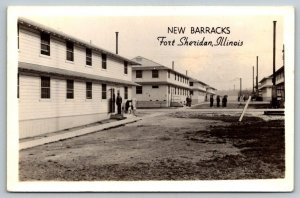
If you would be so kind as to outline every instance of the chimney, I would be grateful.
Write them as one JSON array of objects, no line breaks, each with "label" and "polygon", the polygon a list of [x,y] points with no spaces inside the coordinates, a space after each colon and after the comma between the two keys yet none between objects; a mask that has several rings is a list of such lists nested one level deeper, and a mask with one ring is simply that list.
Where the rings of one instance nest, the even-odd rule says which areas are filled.
[{"label": "chimney", "polygon": [[116,54],[118,54],[118,33],[120,32],[115,32],[116,34]]},{"label": "chimney", "polygon": [[174,61],[172,61],[172,70],[174,70]]}]

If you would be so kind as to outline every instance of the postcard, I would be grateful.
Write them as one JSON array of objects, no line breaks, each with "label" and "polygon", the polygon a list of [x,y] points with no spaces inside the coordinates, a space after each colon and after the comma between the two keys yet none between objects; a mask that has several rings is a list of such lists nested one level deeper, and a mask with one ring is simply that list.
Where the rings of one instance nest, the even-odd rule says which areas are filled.
[{"label": "postcard", "polygon": [[169,7],[153,6],[82,6],[9,6],[7,19],[7,190],[13,192],[229,192],[291,192],[294,188],[294,8],[287,6],[271,7],[173,6]]}]

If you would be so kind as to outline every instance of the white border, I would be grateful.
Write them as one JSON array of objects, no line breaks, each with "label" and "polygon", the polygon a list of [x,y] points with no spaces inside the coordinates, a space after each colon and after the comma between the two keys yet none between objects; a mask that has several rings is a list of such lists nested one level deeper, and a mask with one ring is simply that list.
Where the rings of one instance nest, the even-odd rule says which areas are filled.
[{"label": "white border", "polygon": [[[195,6],[173,6],[169,7],[161,6],[132,6],[120,7],[104,6],[100,7],[56,6],[13,6],[8,8],[7,27],[8,34],[7,43],[7,149],[7,188],[9,191],[36,192],[79,192],[86,191],[119,192],[129,191],[132,192],[179,192],[227,192],[231,191],[246,192],[254,191],[265,192],[270,191],[281,192],[292,191],[294,187],[294,47],[295,30],[294,23],[294,8],[286,6],[278,7],[257,7],[253,6],[249,7],[242,6],[238,7],[228,6],[224,7],[220,6],[199,7]],[[282,179],[252,180],[229,180],[207,181],[149,181],[127,182],[106,181],[96,182],[18,182],[18,176],[19,145],[18,138],[18,100],[16,94],[17,80],[16,82],[18,53],[17,46],[17,18],[20,16],[82,16],[191,16],[195,15],[202,16],[213,16],[220,15],[224,16],[261,15],[272,15],[270,14],[282,15],[284,18],[284,33],[285,53],[286,61],[285,65],[286,97],[285,129],[286,145],[286,177]]]}]

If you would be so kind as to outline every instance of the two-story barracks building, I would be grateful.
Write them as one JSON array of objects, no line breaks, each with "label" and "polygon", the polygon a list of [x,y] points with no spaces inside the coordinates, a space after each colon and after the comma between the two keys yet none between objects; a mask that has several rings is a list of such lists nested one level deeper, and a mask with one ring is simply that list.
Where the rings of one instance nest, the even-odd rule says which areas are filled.
[{"label": "two-story barracks building", "polygon": [[192,105],[202,103],[200,102],[204,102],[207,97],[208,91],[207,93],[207,89],[209,86],[201,81],[193,78],[190,78],[190,83],[189,81],[190,89],[190,96],[192,100]]},{"label": "two-story barracks building", "polygon": [[137,108],[150,107],[160,107],[181,106],[185,104],[186,98],[190,93],[189,84],[189,77],[186,75],[174,70],[174,65],[170,68],[165,66],[143,57],[139,56],[131,60],[140,64],[132,67],[132,72],[133,81],[140,85],[133,88],[132,97],[137,99]]},{"label": "two-story barracks building", "polygon": [[137,64],[133,61],[57,31],[25,19],[18,19],[18,86],[19,120],[20,138],[24,138],[66,129],[99,121],[108,118],[116,109],[114,99],[119,91],[124,103],[128,99],[132,99],[132,86],[137,85],[132,82],[132,65]]}]

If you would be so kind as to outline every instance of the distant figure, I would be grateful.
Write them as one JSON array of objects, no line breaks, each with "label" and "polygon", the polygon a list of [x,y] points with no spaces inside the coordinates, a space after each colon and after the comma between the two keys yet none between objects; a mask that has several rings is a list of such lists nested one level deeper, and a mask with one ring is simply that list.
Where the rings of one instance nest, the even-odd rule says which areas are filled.
[{"label": "distant figure", "polygon": [[187,96],[186,99],[186,106],[189,106],[189,96]]},{"label": "distant figure", "polygon": [[214,107],[213,106],[214,99],[212,94],[210,97],[210,107]]},{"label": "distant figure", "polygon": [[222,99],[222,106],[225,107],[227,106],[227,95],[224,95]]},{"label": "distant figure", "polygon": [[240,102],[240,96],[238,96],[238,102]]},{"label": "distant figure", "polygon": [[217,107],[220,107],[220,96],[218,95],[216,99],[217,101]]},{"label": "distant figure", "polygon": [[246,100],[246,96],[244,94],[243,97],[244,103]]},{"label": "distant figure", "polygon": [[129,102],[128,110],[128,114],[132,114],[132,102]]},{"label": "distant figure", "polygon": [[121,114],[122,98],[122,96],[121,98],[119,91],[117,94],[116,105],[117,103],[118,114]]},{"label": "distant figure", "polygon": [[137,109],[136,105],[137,107],[137,102],[136,98],[133,98],[132,101],[132,112],[135,117],[136,113],[136,107]]}]

